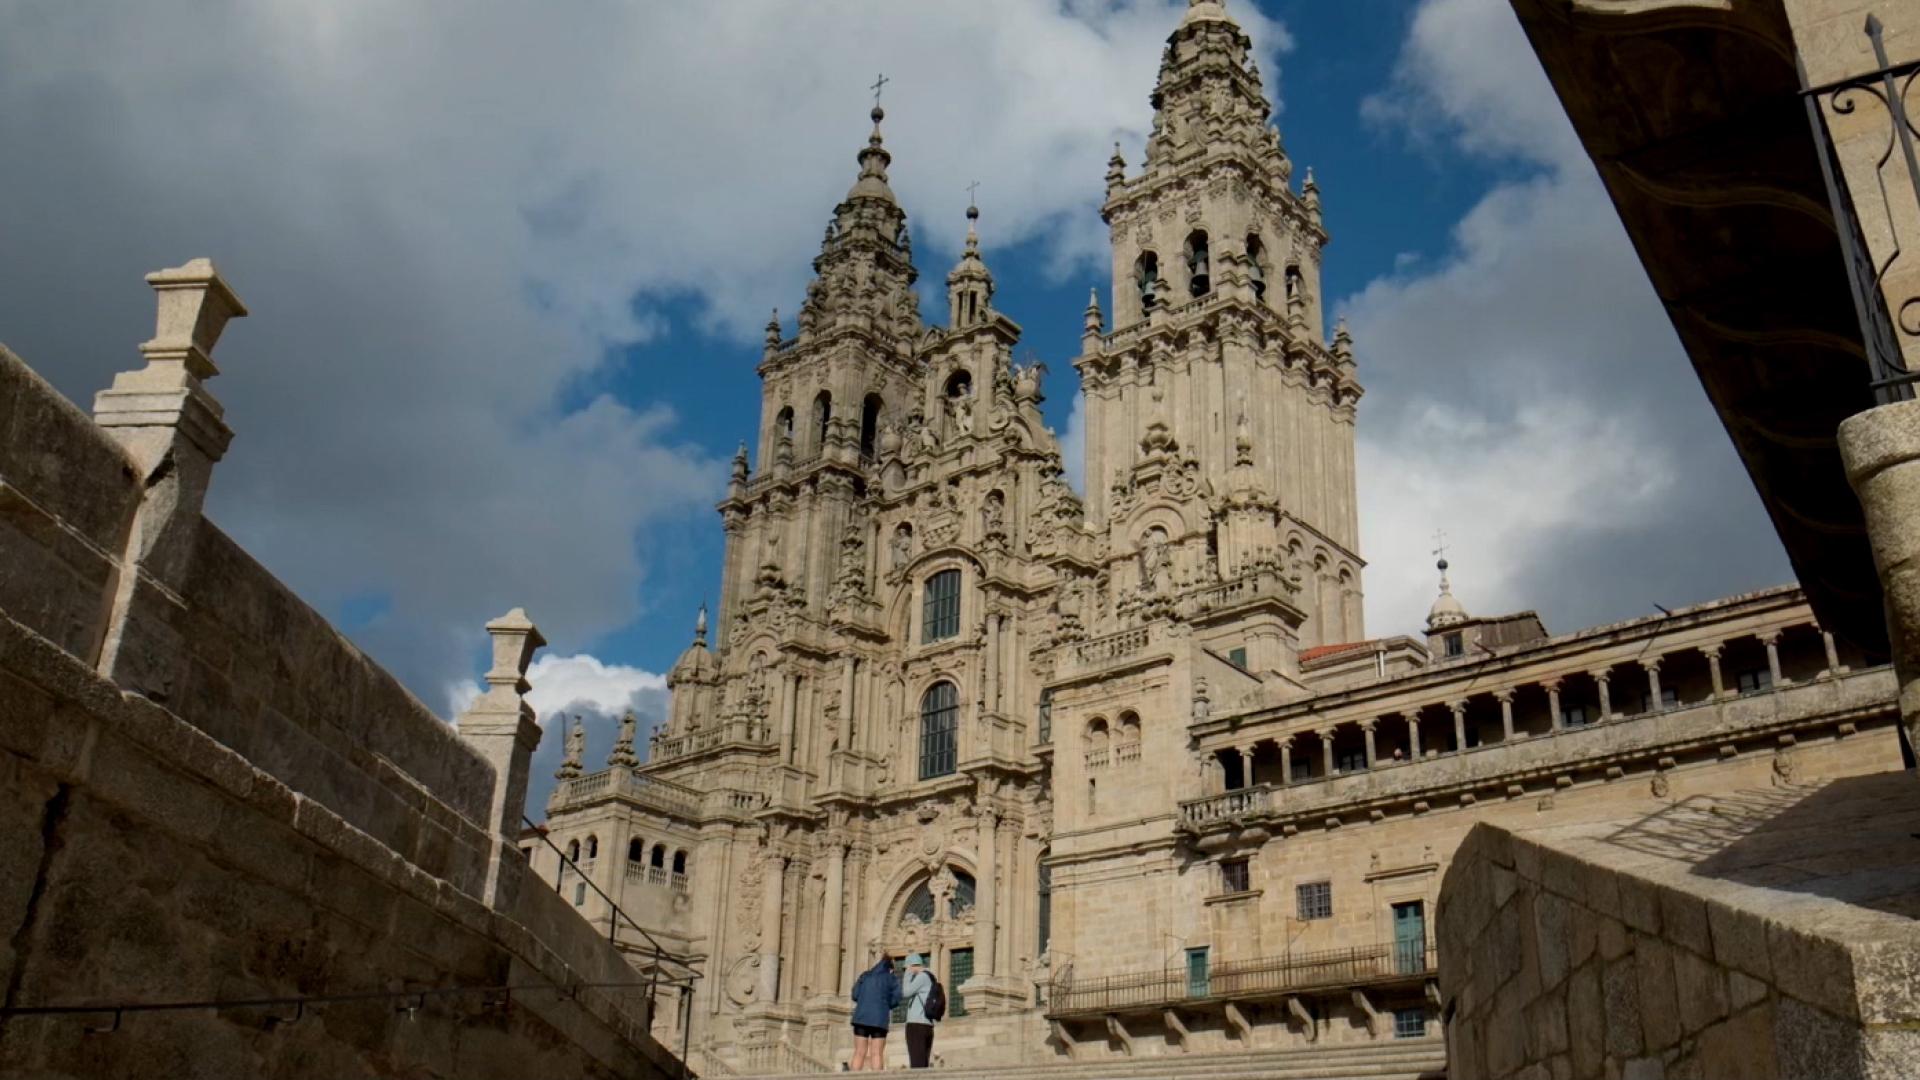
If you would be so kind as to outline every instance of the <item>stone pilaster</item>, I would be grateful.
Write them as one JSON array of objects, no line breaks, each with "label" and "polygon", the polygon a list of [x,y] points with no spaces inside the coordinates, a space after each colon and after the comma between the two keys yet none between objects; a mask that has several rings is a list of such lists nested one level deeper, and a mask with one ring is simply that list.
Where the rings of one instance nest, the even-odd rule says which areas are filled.
[{"label": "stone pilaster", "polygon": [[534,653],[547,643],[523,610],[517,608],[486,625],[492,644],[492,663],[485,677],[487,688],[455,721],[461,736],[491,763],[496,775],[487,829],[494,834],[483,900],[498,909],[509,905],[526,864],[516,848],[523,818],[532,756],[543,735],[532,708],[524,699],[531,686],[524,676]]},{"label": "stone pilaster", "polygon": [[1893,662],[1900,689],[1899,702],[1902,723],[1912,744],[1920,746],[1920,399],[1879,406],[1846,419],[1838,429],[1839,446],[1849,481],[1863,508],[1868,534],[1883,591]]}]

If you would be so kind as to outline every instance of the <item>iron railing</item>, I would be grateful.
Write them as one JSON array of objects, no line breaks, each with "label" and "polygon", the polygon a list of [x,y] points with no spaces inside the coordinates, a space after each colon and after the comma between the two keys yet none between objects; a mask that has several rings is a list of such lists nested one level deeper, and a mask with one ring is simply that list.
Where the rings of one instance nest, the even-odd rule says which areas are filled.
[{"label": "iron railing", "polygon": [[1160,1008],[1183,1003],[1261,997],[1326,987],[1344,987],[1430,977],[1437,969],[1437,950],[1432,943],[1418,942],[1311,952],[1294,952],[1277,956],[1219,963],[1202,972],[1176,968],[1054,983],[1046,993],[1048,1014],[1093,1013]]},{"label": "iron railing", "polygon": [[[1864,27],[1880,69],[1817,87],[1807,87],[1804,64],[1799,69],[1806,108],[1831,205],[1870,368],[1871,385],[1878,405],[1914,398],[1913,383],[1920,375],[1906,368],[1895,326],[1910,336],[1920,336],[1920,296],[1905,298],[1891,313],[1883,288],[1888,272],[1904,253],[1884,172],[1897,148],[1902,152],[1916,201],[1920,203],[1920,159],[1914,148],[1915,127],[1906,114],[1904,98],[1920,75],[1920,60],[1892,66],[1888,61],[1878,17],[1868,14]],[[1851,116],[1868,98],[1876,100],[1887,115],[1888,128],[1885,143],[1873,164],[1873,174],[1890,228],[1891,251],[1877,264],[1867,244],[1825,115],[1828,108],[1837,116]]]}]

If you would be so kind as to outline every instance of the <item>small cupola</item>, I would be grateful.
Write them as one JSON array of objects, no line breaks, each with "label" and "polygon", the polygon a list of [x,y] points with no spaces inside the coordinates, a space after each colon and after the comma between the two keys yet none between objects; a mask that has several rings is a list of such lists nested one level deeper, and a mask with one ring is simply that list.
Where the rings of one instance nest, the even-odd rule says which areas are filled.
[{"label": "small cupola", "polygon": [[977,228],[979,208],[971,204],[967,209],[968,228],[964,251],[960,259],[947,277],[950,311],[950,327],[957,328],[980,325],[990,321],[993,278],[980,256]]}]

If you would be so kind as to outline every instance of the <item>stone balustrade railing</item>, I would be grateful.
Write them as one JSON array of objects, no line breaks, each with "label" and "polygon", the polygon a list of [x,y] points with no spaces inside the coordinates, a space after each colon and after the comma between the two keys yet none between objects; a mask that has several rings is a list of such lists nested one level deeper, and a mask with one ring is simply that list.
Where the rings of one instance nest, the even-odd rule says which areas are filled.
[{"label": "stone balustrade railing", "polygon": [[772,743],[772,724],[756,719],[733,719],[714,727],[673,736],[657,735],[650,740],[649,763],[660,763],[733,745],[766,746]]},{"label": "stone balustrade railing", "polygon": [[698,820],[704,797],[702,792],[624,767],[617,767],[588,775],[561,781],[549,801],[549,810],[607,797],[626,797],[653,809]]},{"label": "stone balustrade railing", "polygon": [[1144,650],[1151,644],[1152,637],[1150,627],[1140,627],[1114,633],[1073,646],[1072,656],[1078,665],[1085,666],[1099,666],[1119,659],[1123,659]]},{"label": "stone balustrade railing", "polygon": [[1775,739],[1784,729],[1828,722],[1849,723],[1860,717],[1890,712],[1897,688],[1891,668],[1883,666],[1840,676],[1587,725],[1410,760],[1379,760],[1370,768],[1279,784],[1267,783],[1180,802],[1182,824],[1194,828],[1256,814],[1310,814],[1330,810],[1350,811],[1373,802],[1483,793],[1499,796],[1530,778],[1559,776],[1603,763],[1622,769],[1644,759],[1661,758],[1684,746],[1731,746],[1744,739]]}]

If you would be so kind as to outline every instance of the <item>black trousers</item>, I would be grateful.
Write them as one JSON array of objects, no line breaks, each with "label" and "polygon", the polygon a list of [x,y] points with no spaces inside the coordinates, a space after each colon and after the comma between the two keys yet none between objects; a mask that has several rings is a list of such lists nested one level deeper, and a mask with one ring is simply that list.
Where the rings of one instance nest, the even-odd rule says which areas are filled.
[{"label": "black trousers", "polygon": [[931,1048],[933,1041],[934,1029],[932,1024],[907,1023],[905,1029],[910,1068],[928,1068],[930,1061]]}]

